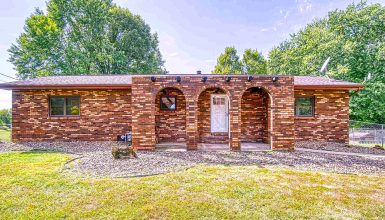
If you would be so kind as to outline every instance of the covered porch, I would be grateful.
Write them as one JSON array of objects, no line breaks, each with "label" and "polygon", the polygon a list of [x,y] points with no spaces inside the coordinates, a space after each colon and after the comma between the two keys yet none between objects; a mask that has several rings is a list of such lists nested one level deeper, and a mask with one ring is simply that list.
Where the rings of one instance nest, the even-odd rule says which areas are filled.
[{"label": "covered porch", "polygon": [[278,83],[272,81],[270,77],[260,76],[253,78],[246,76],[237,76],[233,78],[222,76],[176,76],[158,76],[146,78],[139,78],[133,77],[132,98],[133,107],[132,114],[133,147],[138,150],[161,150],[167,148],[171,150],[198,150],[209,151],[221,150],[246,151],[273,150],[290,150],[294,148],[294,123],[292,114],[293,110],[293,100],[292,79],[283,77]]}]

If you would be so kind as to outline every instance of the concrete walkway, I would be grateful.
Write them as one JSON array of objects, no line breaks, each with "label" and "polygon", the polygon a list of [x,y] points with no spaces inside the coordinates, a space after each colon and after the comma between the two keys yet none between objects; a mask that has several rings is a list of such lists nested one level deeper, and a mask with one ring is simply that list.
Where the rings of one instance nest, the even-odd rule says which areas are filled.
[{"label": "concrete walkway", "polygon": [[329,151],[325,150],[318,150],[303,148],[295,148],[296,151],[308,152],[317,153],[322,153],[338,155],[354,156],[367,157],[384,158],[385,158],[385,155],[367,154],[358,153],[344,152]]},{"label": "concrete walkway", "polygon": [[[249,142],[242,142],[241,145],[241,151],[248,152],[269,151],[271,150],[270,145],[265,143],[257,142],[253,143]],[[156,149],[162,151],[187,151],[187,147],[185,143],[184,143],[163,142],[165,143],[160,143],[156,144]],[[230,151],[230,147],[229,144],[214,144],[202,143],[198,143],[197,150],[200,151]]]}]

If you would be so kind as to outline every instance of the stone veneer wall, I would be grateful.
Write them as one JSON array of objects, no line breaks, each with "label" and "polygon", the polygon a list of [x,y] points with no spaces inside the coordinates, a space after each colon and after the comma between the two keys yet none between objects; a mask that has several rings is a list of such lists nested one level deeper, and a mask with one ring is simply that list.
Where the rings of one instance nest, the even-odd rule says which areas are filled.
[{"label": "stone veneer wall", "polygon": [[268,142],[268,109],[269,97],[267,93],[262,90],[248,90],[242,95],[241,114],[241,141],[246,142]]},{"label": "stone veneer wall", "polygon": [[[155,101],[156,109],[156,133],[157,143],[168,142],[186,142],[186,102],[185,98],[183,94],[180,90],[171,88],[166,88],[158,93],[156,97],[156,103]],[[161,95],[165,95],[176,96],[176,111],[164,110],[160,110],[160,99]]]},{"label": "stone veneer wall", "polygon": [[[25,90],[13,91],[12,97],[13,101],[12,139],[17,142],[28,141],[58,141],[62,140],[69,141],[75,140],[94,141],[105,141],[116,140],[117,135],[121,135],[131,130],[131,89],[125,90]],[[49,116],[49,96],[80,96],[80,116],[63,117]]]},{"label": "stone veneer wall", "polygon": [[242,95],[248,88],[255,87],[262,87],[266,89],[271,96],[273,101],[271,107],[272,115],[271,132],[272,148],[275,150],[290,150],[294,149],[294,88],[292,76],[281,76],[278,82],[272,82],[271,76],[255,76],[251,82],[247,82],[247,76],[233,76],[230,82],[225,81],[226,76],[220,75],[216,76],[210,75],[206,82],[202,82],[201,77],[193,76],[185,76],[181,75],[181,82],[176,82],[175,76],[156,76],[156,81],[152,82],[150,76],[133,76],[132,81],[132,119],[133,141],[133,148],[140,150],[151,150],[155,149],[156,138],[155,131],[155,116],[156,108],[155,101],[157,93],[164,88],[171,87],[179,89],[184,93],[186,100],[186,127],[187,145],[188,149],[197,149],[197,144],[199,140],[198,123],[198,98],[202,91],[208,88],[221,88],[229,96],[230,108],[229,114],[230,118],[230,128],[229,141],[231,150],[239,150],[241,138],[241,103]]},{"label": "stone veneer wall", "polygon": [[315,96],[315,112],[314,117],[295,117],[295,135],[296,141],[325,141],[347,143],[349,142],[349,93],[345,90],[295,90],[295,97],[308,96]]}]

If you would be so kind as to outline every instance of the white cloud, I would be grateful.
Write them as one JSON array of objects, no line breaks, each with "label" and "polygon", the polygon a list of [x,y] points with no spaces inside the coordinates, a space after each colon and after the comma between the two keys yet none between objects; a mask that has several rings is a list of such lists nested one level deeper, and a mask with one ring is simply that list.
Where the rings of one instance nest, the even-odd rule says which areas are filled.
[{"label": "white cloud", "polygon": [[179,55],[177,54],[179,53],[175,52],[168,55],[171,57],[174,57]]},{"label": "white cloud", "polygon": [[204,61],[207,63],[215,63],[217,61],[214,59],[208,59]]},{"label": "white cloud", "polygon": [[259,30],[262,32],[266,32],[270,30],[267,28],[263,28]]}]

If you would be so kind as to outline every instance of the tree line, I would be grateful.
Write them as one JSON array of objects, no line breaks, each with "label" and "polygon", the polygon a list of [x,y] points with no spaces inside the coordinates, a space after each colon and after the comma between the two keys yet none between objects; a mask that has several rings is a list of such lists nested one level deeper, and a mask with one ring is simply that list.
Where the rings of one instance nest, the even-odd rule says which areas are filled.
[{"label": "tree line", "polygon": [[[368,5],[365,1],[357,4],[352,4],[343,10],[334,10],[325,17],[314,21],[296,33],[290,35],[288,39],[271,49],[267,58],[259,57],[252,62],[247,62],[247,65],[240,63],[235,48],[227,48],[219,57],[212,73],[226,74],[230,73],[265,74],[300,75],[320,75],[319,71],[324,61],[329,57],[331,58],[328,68],[328,75],[334,78],[364,84],[365,88],[357,94],[352,96],[350,102],[350,119],[378,123],[385,123],[385,7],[380,4],[374,4]],[[260,71],[239,71],[243,67]],[[266,63],[266,68],[257,69],[263,63]]]},{"label": "tree line", "polygon": [[17,38],[15,43],[9,49],[10,57],[9,61],[13,63],[18,73],[17,77],[21,79],[27,79],[41,76],[58,75],[107,74],[122,74],[133,73],[137,74],[160,73],[165,73],[164,62],[158,47],[158,38],[156,34],[152,34],[150,28],[139,15],[134,15],[128,10],[115,5],[111,0],[71,0],[67,1],[57,0],[48,0],[47,5],[47,12],[38,9],[26,19],[23,33]]},{"label": "tree line", "polygon": [[[140,16],[134,15],[128,10],[113,4],[111,0],[48,0],[46,13],[38,9],[27,18],[23,32],[9,49],[10,57],[9,61],[13,63],[20,79],[26,79],[51,75],[114,74],[143,74],[166,73],[163,60],[158,47],[158,38]],[[352,4],[343,10],[330,11],[326,17],[312,22],[296,33],[291,34],[288,39],[271,49],[266,59],[257,49],[249,49],[245,50],[241,59],[237,54],[237,50],[233,47],[227,47],[224,52],[218,57],[217,62],[212,72],[216,74],[263,74],[304,75],[319,75],[319,69],[328,56],[332,58],[328,66],[330,77],[365,84],[366,88],[351,98],[350,106],[351,112],[351,119],[385,124],[385,8],[380,4],[374,4],[368,5],[365,1],[357,4]]]}]

